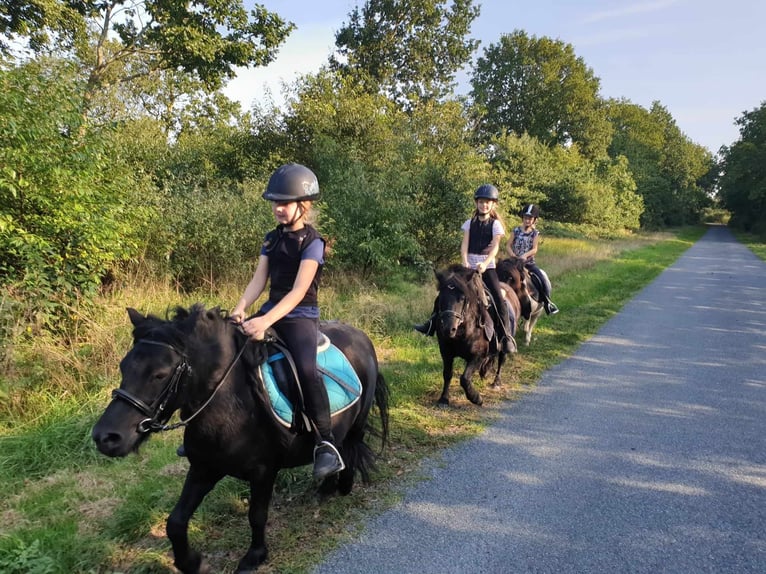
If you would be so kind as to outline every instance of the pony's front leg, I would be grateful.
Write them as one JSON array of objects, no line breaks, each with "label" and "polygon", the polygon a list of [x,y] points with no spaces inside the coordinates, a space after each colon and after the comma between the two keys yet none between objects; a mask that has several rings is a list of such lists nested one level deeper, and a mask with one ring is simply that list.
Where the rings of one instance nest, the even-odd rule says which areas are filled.
[{"label": "pony's front leg", "polygon": [[506,359],[507,353],[499,353],[497,362],[497,366],[496,370],[495,377],[491,385],[492,388],[498,388],[501,384],[501,380],[500,375],[502,366],[503,366]]},{"label": "pony's front leg", "polygon": [[173,548],[175,566],[184,574],[209,574],[211,569],[199,552],[190,547],[188,537],[188,525],[192,516],[204,498],[212,489],[222,476],[212,476],[206,473],[199,472],[192,466],[189,470],[179,499],[167,520],[166,531]]},{"label": "pony's front leg", "polygon": [[470,402],[479,406],[483,405],[483,400],[479,392],[475,388],[472,383],[473,375],[480,365],[483,359],[481,358],[474,358],[467,362],[466,367],[460,378],[460,383],[465,393],[466,397]]},{"label": "pony's front leg", "polygon": [[442,352],[443,366],[443,387],[441,395],[438,401],[438,405],[449,405],[449,390],[453,373],[454,357],[449,353]]},{"label": "pony's front leg", "polygon": [[540,315],[536,313],[531,316],[529,320],[525,322],[525,345],[528,346],[531,344],[532,334],[534,328],[537,321]]},{"label": "pony's front leg", "polygon": [[251,529],[251,545],[244,557],[240,560],[237,570],[237,574],[251,574],[268,558],[268,551],[265,540],[265,529],[268,516],[269,507],[277,472],[276,467],[270,467],[263,473],[250,481],[250,504],[248,517]]}]

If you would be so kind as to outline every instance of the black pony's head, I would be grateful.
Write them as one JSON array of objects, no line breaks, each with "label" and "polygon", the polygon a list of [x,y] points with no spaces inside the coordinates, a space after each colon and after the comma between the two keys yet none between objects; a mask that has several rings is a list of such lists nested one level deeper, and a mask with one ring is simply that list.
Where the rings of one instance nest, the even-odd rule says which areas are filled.
[{"label": "black pony's head", "polygon": [[209,382],[222,366],[228,364],[246,339],[217,308],[207,310],[203,305],[197,304],[188,309],[176,308],[164,319],[151,315],[145,316],[134,309],[127,309],[133,328],[133,345],[120,363],[121,381],[119,388],[113,392],[113,399],[93,429],[93,437],[100,451],[109,456],[123,456],[137,449],[152,431],[167,423],[174,411],[196,400],[209,394]]},{"label": "black pony's head", "polygon": [[456,264],[436,274],[439,287],[438,330],[441,335],[450,338],[455,338],[460,331],[461,326],[468,330],[476,326],[478,305],[482,296],[483,285],[480,274],[474,270]]}]

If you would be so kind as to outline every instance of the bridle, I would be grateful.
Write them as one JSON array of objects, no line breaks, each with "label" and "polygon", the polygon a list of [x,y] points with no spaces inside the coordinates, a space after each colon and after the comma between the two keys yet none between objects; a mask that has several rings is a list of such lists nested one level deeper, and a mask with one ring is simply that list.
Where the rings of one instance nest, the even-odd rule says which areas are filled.
[{"label": "bridle", "polygon": [[171,399],[175,398],[192,371],[187,355],[168,343],[146,339],[138,339],[134,345],[145,344],[163,347],[171,350],[181,357],[180,361],[175,367],[171,376],[155,400],[150,405],[124,389],[118,388],[112,391],[112,400],[120,399],[126,402],[147,417],[138,423],[137,430],[140,434],[172,430],[186,425],[208,406],[242,355],[247,343],[245,342],[229,365],[221,378],[216,384],[211,394],[203,404],[189,417],[169,426],[167,422],[174,411],[166,412],[166,408]]},{"label": "bridle", "polygon": [[[438,317],[439,321],[442,322],[444,317],[449,318],[453,317],[457,320],[457,324],[456,328],[463,324],[465,320],[465,314],[467,309],[468,303],[468,298],[464,297],[463,303],[461,308],[459,312],[458,312],[451,308],[439,312]],[[455,286],[451,284],[448,285],[448,289],[454,290]]]}]

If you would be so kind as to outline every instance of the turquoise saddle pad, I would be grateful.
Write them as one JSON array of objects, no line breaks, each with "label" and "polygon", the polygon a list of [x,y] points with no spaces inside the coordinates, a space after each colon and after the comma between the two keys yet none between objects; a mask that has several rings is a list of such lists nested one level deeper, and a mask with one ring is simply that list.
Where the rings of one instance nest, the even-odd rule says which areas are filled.
[{"label": "turquoise saddle pad", "polygon": [[[317,368],[326,387],[330,405],[331,414],[334,415],[354,405],[360,398],[362,390],[361,381],[346,357],[336,346],[330,343],[319,348],[317,358]],[[261,367],[261,374],[264,386],[268,394],[273,412],[282,424],[289,427],[292,421],[293,411],[293,405],[276,383],[271,363],[284,359],[283,353],[277,352],[269,357]]]}]

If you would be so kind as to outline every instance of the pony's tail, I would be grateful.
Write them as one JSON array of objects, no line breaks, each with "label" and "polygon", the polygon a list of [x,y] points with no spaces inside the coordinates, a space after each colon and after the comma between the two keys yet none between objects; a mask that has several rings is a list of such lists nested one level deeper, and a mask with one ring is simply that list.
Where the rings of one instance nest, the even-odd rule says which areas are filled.
[{"label": "pony's tail", "polygon": [[384,450],[388,440],[389,426],[389,399],[390,391],[383,375],[379,371],[376,382],[375,397],[375,402],[377,406],[381,423],[381,430],[375,434],[380,437],[381,443],[381,451]]},{"label": "pony's tail", "polygon": [[388,442],[389,426],[389,389],[382,374],[378,373],[376,383],[374,398],[380,420],[380,429],[373,425],[369,414],[363,424],[353,426],[349,431],[344,442],[344,457],[349,465],[358,470],[364,483],[369,482],[371,471],[375,469],[375,463],[376,455],[365,441],[365,436],[375,436],[381,440],[381,453]]}]

